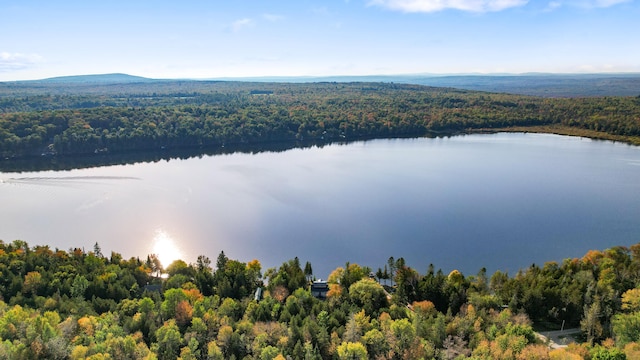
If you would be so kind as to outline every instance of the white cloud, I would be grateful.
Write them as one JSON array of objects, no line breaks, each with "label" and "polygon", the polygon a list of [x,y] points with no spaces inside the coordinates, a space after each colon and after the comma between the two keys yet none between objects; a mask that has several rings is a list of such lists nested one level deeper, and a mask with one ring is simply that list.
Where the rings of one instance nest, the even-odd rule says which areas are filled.
[{"label": "white cloud", "polygon": [[570,6],[589,9],[594,8],[605,8],[632,1],[633,0],[555,0],[549,3],[548,10],[554,10],[562,6]]},{"label": "white cloud", "polygon": [[312,9],[311,8],[312,13],[319,15],[329,15],[329,11],[327,7],[316,7]]},{"label": "white cloud", "polygon": [[[434,12],[451,9],[474,12],[480,12],[499,11],[510,8],[522,6],[528,3],[528,0],[371,0],[369,4],[384,7],[388,9],[414,13],[419,12]],[[598,0],[601,1],[617,1],[615,0]]]},{"label": "white cloud", "polygon": [[248,18],[243,18],[245,19],[241,19],[237,20],[231,24],[231,27],[234,32],[237,32],[245,28],[252,27],[254,24],[253,20]]},{"label": "white cloud", "polygon": [[41,56],[36,54],[26,54],[16,53],[0,52],[0,71],[11,71],[20,70],[32,67],[39,63],[43,60]]},{"label": "white cloud", "polygon": [[546,9],[544,10],[548,11],[552,11],[561,7],[562,6],[562,2],[558,1],[553,1],[549,2]]},{"label": "white cloud", "polygon": [[266,13],[261,16],[268,21],[272,22],[276,22],[284,19],[284,16],[281,15],[271,14]]},{"label": "white cloud", "polygon": [[592,2],[595,3],[595,7],[608,7],[627,2],[632,1],[630,0],[596,0]]}]

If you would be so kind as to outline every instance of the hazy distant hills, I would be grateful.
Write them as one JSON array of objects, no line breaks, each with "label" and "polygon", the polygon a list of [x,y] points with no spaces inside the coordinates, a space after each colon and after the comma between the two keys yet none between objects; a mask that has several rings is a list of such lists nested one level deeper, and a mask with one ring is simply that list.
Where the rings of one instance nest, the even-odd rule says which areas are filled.
[{"label": "hazy distant hills", "polygon": [[80,84],[108,84],[129,83],[152,82],[156,80],[152,79],[120,73],[115,73],[111,74],[81,75],[56,77],[33,81],[35,82],[44,83],[60,83],[67,84],[71,83]]},{"label": "hazy distant hills", "polygon": [[577,75],[533,74],[535,75],[515,75],[493,76],[478,75],[464,76],[422,77],[411,78],[407,79],[407,83],[441,87],[448,87],[482,91],[551,97],[608,96],[640,96],[640,74],[599,74]]},{"label": "hazy distant hills", "polygon": [[437,87],[444,87],[491,92],[551,97],[612,96],[640,96],[640,73],[612,74],[533,74],[509,75],[449,75],[445,76],[428,74],[424,75],[370,76],[302,77],[274,77],[254,78],[246,79],[253,81],[297,82],[392,82],[423,85]]},{"label": "hazy distant hills", "polygon": [[200,90],[213,82],[252,82],[303,83],[326,82],[376,82],[414,84],[437,87],[443,87],[490,92],[552,97],[640,96],[640,73],[614,74],[540,74],[502,75],[452,75],[444,76],[427,74],[419,75],[340,76],[320,77],[263,77],[241,78],[222,78],[203,80],[177,79],[153,79],[119,73],[111,74],[67,76],[38,80],[0,83],[0,95],[33,94],[38,92],[75,94],[86,92],[95,94],[101,92],[109,93],[115,91],[125,93],[132,91],[153,93],[159,89],[172,88],[177,85],[188,91]]}]

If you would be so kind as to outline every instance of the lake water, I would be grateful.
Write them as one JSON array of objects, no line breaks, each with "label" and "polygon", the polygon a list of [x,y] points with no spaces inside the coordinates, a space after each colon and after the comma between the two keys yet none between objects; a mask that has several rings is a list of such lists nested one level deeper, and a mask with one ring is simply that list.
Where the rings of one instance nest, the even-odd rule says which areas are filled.
[{"label": "lake water", "polygon": [[298,255],[301,262],[310,261],[317,277],[325,278],[331,270],[348,262],[382,268],[390,256],[406,258],[407,264],[423,273],[431,263],[447,272],[455,268],[472,275],[484,266],[490,273],[498,269],[512,273],[531,264],[582,256],[588,250],[640,243],[640,148],[622,144],[571,137],[537,134],[503,133],[436,138],[376,140],[255,154],[244,153],[73,170],[20,173],[0,173],[0,238],[6,242],[21,238],[32,245],[48,244],[53,248],[83,247],[89,252],[97,241],[106,256],[113,250],[127,257],[157,253],[165,264],[178,257],[192,263],[201,253],[214,260],[222,249],[230,258],[245,261],[257,258],[266,270]]}]

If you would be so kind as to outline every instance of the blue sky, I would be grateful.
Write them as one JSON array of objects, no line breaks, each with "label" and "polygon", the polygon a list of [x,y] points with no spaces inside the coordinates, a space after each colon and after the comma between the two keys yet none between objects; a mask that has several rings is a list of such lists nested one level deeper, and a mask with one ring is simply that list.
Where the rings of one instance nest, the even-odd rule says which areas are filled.
[{"label": "blue sky", "polygon": [[640,0],[257,0],[215,1],[112,0],[108,1],[64,0],[0,0],[0,81],[20,80],[79,74],[122,73],[157,78],[208,78],[221,77],[346,75],[557,72],[564,73],[614,72],[640,72]]}]

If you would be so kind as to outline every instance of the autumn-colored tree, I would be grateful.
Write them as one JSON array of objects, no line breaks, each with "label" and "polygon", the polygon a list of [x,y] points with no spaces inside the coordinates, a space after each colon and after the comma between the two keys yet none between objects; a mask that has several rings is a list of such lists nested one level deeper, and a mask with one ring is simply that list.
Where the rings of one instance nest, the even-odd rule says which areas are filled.
[{"label": "autumn-colored tree", "polygon": [[640,359],[640,344],[636,342],[632,342],[627,344],[624,346],[624,352],[628,360],[629,359]]},{"label": "autumn-colored tree", "polygon": [[631,312],[636,311],[640,311],[640,288],[635,288],[628,290],[622,294],[622,309]]},{"label": "autumn-colored tree", "polygon": [[27,273],[24,277],[23,288],[24,292],[31,293],[33,297],[36,295],[39,287],[40,287],[42,280],[42,276],[38,271],[32,271]]},{"label": "autumn-colored tree", "polygon": [[338,358],[342,360],[364,360],[368,359],[368,356],[366,348],[362,343],[356,342],[343,342],[337,349]]},{"label": "autumn-colored tree", "polygon": [[387,295],[383,287],[373,279],[368,278],[364,278],[352,284],[348,289],[349,299],[360,308],[362,308],[367,314],[376,316],[380,310],[386,308],[388,305]]},{"label": "autumn-colored tree", "polygon": [[577,354],[572,353],[567,351],[563,348],[558,348],[560,349],[554,349],[550,351],[549,352],[549,359],[552,360],[584,360],[585,358]]},{"label": "autumn-colored tree", "polygon": [[435,306],[432,302],[427,300],[422,300],[424,301],[417,301],[413,302],[411,307],[416,314],[417,315],[425,318],[429,316],[435,315],[437,311],[436,312]]},{"label": "autumn-colored tree", "polygon": [[177,304],[175,308],[175,313],[174,317],[177,324],[179,328],[184,329],[190,325],[193,315],[193,307],[189,303],[189,302],[185,300],[180,300]]},{"label": "autumn-colored tree", "polygon": [[547,346],[540,344],[528,344],[518,355],[516,360],[550,360],[549,349]]},{"label": "autumn-colored tree", "polygon": [[160,309],[161,309],[161,313],[164,319],[171,319],[175,317],[176,309],[178,304],[182,301],[187,301],[188,298],[183,289],[173,288],[168,290],[164,292],[164,301],[162,301]]}]

